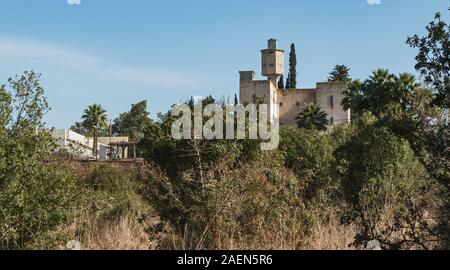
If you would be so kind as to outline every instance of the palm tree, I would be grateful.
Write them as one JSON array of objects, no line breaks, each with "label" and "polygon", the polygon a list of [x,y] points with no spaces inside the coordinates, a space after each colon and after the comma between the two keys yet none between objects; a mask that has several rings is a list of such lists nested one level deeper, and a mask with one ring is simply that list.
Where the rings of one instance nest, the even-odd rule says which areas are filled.
[{"label": "palm tree", "polygon": [[327,126],[328,122],[326,113],[322,111],[320,106],[315,104],[310,104],[305,107],[302,111],[300,111],[297,117],[297,124],[299,128],[311,129],[315,129],[323,131],[327,130]]},{"label": "palm tree", "polygon": [[99,128],[103,128],[107,126],[107,116],[106,111],[101,105],[97,104],[93,104],[86,109],[84,111],[84,115],[82,116],[83,122],[83,126],[88,129],[92,129],[94,142],[93,143],[93,154],[94,158],[97,158],[97,150],[98,130]]}]

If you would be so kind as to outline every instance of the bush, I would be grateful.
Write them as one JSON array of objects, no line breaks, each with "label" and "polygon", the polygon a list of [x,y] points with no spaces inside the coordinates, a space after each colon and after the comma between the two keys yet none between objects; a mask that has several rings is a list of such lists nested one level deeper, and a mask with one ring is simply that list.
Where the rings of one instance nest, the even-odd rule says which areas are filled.
[{"label": "bush", "polygon": [[9,80],[11,89],[9,92],[4,86],[0,88],[0,228],[0,249],[50,248],[55,244],[48,241],[45,236],[61,225],[67,223],[69,216],[69,210],[75,198],[75,180],[72,175],[61,170],[56,169],[47,163],[51,152],[54,148],[54,143],[50,132],[43,127],[42,116],[48,108],[39,83],[39,76],[33,72],[27,72],[19,78]]},{"label": "bush", "polygon": [[386,249],[434,248],[439,239],[433,234],[436,210],[439,203],[436,186],[424,168],[417,160],[407,142],[395,136],[387,128],[378,126],[378,120],[369,114],[364,114],[353,129],[353,134],[346,143],[342,144],[336,151],[336,166],[337,173],[340,177],[345,199],[349,206],[346,216],[348,222],[356,222],[361,228],[354,244],[363,245],[373,239],[379,240]]},{"label": "bush", "polygon": [[333,180],[331,173],[331,165],[334,158],[333,153],[334,147],[333,142],[328,134],[320,132],[316,130],[294,129],[283,129],[281,135],[281,141],[280,148],[284,155],[284,162],[286,167],[292,169],[301,183],[302,187],[302,193],[298,195],[308,201],[324,199],[332,198],[337,182]]},{"label": "bush", "polygon": [[260,249],[268,248],[279,249],[292,249],[296,248],[309,230],[311,222],[299,197],[299,184],[295,176],[283,167],[276,156],[271,153],[272,158],[254,162],[234,168],[218,165],[205,172],[204,184],[202,188],[189,171],[176,178],[170,178],[158,175],[151,178],[149,190],[149,197],[163,220],[169,222],[178,238],[161,248],[216,249],[247,249],[251,248]]}]

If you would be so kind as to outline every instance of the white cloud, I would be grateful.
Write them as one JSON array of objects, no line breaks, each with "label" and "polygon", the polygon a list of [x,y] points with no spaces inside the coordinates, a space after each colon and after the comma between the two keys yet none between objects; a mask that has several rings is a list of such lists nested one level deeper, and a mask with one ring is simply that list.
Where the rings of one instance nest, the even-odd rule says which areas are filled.
[{"label": "white cloud", "polygon": [[80,5],[81,4],[81,0],[67,0],[67,3],[70,5]]},{"label": "white cloud", "polygon": [[382,2],[382,0],[367,0],[367,3],[370,5],[380,5]]},{"label": "white cloud", "polygon": [[125,65],[120,65],[99,57],[84,53],[68,46],[26,39],[9,38],[4,38],[0,37],[0,61],[5,63],[22,61],[34,67],[46,66],[58,70],[64,69],[73,72],[75,78],[78,73],[86,73],[98,77],[122,81],[128,83],[134,83],[146,86],[185,87],[198,86],[207,79],[197,74],[190,74],[157,68],[149,67],[137,67]]}]

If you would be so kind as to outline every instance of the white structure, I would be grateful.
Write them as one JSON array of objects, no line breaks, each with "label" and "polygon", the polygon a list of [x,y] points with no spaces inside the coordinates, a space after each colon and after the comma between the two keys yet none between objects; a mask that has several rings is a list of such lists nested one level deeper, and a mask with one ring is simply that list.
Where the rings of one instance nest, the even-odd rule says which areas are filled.
[{"label": "white structure", "polygon": [[[75,132],[71,130],[57,129],[53,131],[53,137],[57,145],[56,151],[66,151],[70,154],[82,159],[88,159],[95,158],[92,156],[93,144],[93,140]],[[99,155],[97,158],[102,161],[107,159],[107,145],[98,143],[97,147]]]}]

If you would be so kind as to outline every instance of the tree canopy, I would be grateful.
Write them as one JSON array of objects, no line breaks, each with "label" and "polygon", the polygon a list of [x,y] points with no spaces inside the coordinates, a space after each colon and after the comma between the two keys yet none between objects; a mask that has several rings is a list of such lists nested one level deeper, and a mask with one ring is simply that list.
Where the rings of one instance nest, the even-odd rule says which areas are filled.
[{"label": "tree canopy", "polygon": [[333,70],[334,71],[330,72],[328,79],[329,82],[347,82],[351,81],[350,74],[349,76],[350,68],[344,65],[336,65]]},{"label": "tree canopy", "polygon": [[297,126],[300,128],[321,130],[322,131],[327,130],[328,121],[327,118],[327,113],[323,112],[320,106],[315,104],[311,104],[304,107],[302,111],[300,111],[297,117]]},{"label": "tree canopy", "polygon": [[142,138],[144,131],[152,122],[149,116],[147,105],[147,101],[145,100],[132,105],[130,111],[123,113],[117,118],[114,121],[112,128],[113,134],[119,136],[128,136],[131,141],[138,141]]},{"label": "tree canopy", "polygon": [[289,89],[293,89],[297,88],[297,57],[295,45],[296,44],[292,43],[290,48],[289,63],[289,74],[287,79],[286,88]]}]

